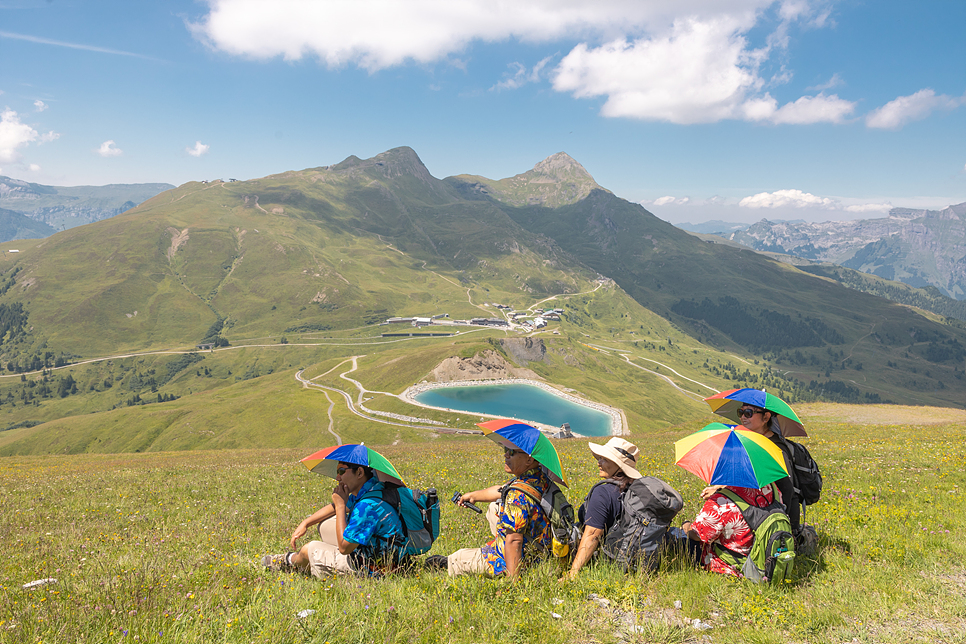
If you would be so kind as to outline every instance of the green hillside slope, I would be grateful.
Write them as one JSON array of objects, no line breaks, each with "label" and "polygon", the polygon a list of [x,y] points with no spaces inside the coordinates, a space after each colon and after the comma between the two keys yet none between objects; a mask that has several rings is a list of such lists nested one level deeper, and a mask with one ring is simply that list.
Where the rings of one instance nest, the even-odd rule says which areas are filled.
[{"label": "green hillside slope", "polygon": [[[434,433],[423,421],[388,423],[350,410],[343,395],[375,411],[440,422],[442,429],[471,429],[472,418],[416,409],[395,397],[450,356],[470,357],[494,349],[512,364],[517,360],[496,341],[523,332],[473,327],[439,327],[449,338],[382,337],[401,328],[379,326],[388,316],[449,316],[449,320],[502,315],[494,303],[525,311],[551,306],[563,310],[562,320],[535,334],[547,351],[544,359],[516,366],[592,400],[621,408],[632,427],[655,428],[708,413],[700,398],[733,386],[762,386],[792,401],[886,402],[961,406],[966,396],[964,327],[855,290],[747,250],[706,243],[600,188],[579,164],[561,153],[518,176],[494,182],[477,176],[436,180],[410,148],[398,148],[365,160],[351,157],[341,163],[242,182],[189,183],[166,192],[117,217],[61,232],[5,255],[0,266],[0,431],[3,453],[153,450],[296,445],[334,439],[425,440]],[[302,368],[324,388],[306,392],[294,376]],[[364,391],[346,379],[350,363]],[[200,343],[215,344],[216,351],[197,352]],[[300,412],[309,394],[313,411]]]}]

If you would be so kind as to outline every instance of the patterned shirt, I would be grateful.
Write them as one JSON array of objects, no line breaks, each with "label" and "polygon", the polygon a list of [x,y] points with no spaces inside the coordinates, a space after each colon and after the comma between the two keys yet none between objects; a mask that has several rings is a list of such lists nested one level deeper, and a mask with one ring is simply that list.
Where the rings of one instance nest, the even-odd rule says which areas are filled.
[{"label": "patterned shirt", "polygon": [[343,540],[358,544],[354,554],[366,559],[378,559],[387,553],[389,542],[395,538],[401,542],[404,537],[400,517],[389,504],[377,498],[363,498],[368,492],[381,490],[383,485],[376,477],[372,477],[362,486],[357,494],[349,496],[346,504],[347,522],[343,535]]},{"label": "patterned shirt", "polygon": [[[482,550],[485,563],[495,576],[506,572],[505,546],[507,534],[518,533],[523,535],[523,554],[525,559],[534,557],[541,553],[549,550],[551,545],[551,531],[548,518],[537,501],[522,491],[513,489],[508,492],[498,517],[497,536],[485,545]],[[540,468],[527,472],[514,480],[530,485],[542,495],[549,491],[550,481]]]},{"label": "patterned shirt", "polygon": [[[702,542],[701,562],[706,570],[723,574],[741,577],[740,571],[717,556],[712,547],[715,543],[739,555],[746,556],[750,554],[754,536],[736,504],[726,496],[718,492],[708,499],[693,522],[693,528],[698,534]],[[750,505],[765,507],[774,500],[771,484],[759,490],[750,488],[732,487],[727,488]]]}]

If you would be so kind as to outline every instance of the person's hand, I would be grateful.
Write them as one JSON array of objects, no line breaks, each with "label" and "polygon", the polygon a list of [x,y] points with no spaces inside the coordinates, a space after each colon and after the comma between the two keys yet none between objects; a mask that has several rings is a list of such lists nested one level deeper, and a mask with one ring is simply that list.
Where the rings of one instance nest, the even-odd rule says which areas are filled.
[{"label": "person's hand", "polygon": [[475,497],[476,492],[467,492],[469,493],[462,494],[458,500],[457,505],[465,507],[469,504],[475,504],[477,501]]},{"label": "person's hand", "polygon": [[708,500],[721,489],[725,486],[719,485],[713,485],[704,488],[700,494],[700,497],[704,500]]},{"label": "person's hand", "polygon": [[348,499],[349,493],[345,485],[340,483],[334,488],[332,496],[332,501],[336,508],[344,508]]},{"label": "person's hand", "polygon": [[577,574],[574,570],[569,570],[561,576],[557,581],[560,583],[564,583],[572,581],[577,578]]},{"label": "person's hand", "polygon": [[304,536],[306,532],[306,528],[304,524],[299,524],[293,533],[290,542],[290,550],[296,550],[296,543],[300,538]]}]

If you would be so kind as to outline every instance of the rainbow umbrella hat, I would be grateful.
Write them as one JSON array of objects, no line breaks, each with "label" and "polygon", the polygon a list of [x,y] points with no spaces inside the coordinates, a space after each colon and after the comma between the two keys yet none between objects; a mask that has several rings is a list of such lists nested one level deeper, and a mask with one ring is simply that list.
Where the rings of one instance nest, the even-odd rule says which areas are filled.
[{"label": "rainbow umbrella hat", "polygon": [[696,475],[708,484],[752,488],[759,488],[788,476],[781,450],[768,439],[759,434],[720,423],[711,423],[699,431],[675,442],[675,464]]},{"label": "rainbow umbrella hat", "polygon": [[337,446],[326,448],[300,460],[312,472],[320,474],[335,479],[338,462],[350,463],[372,468],[380,481],[406,486],[395,468],[384,456],[362,444],[345,444]]},{"label": "rainbow umbrella hat", "polygon": [[783,437],[807,436],[802,422],[797,415],[786,402],[776,396],[757,389],[746,388],[723,391],[705,399],[714,413],[740,424],[740,418],[736,412],[743,404],[747,404],[762,408],[775,413],[779,424],[780,432]]},{"label": "rainbow umbrella hat", "polygon": [[560,485],[568,486],[566,476],[563,470],[559,456],[551,441],[538,429],[526,423],[510,419],[499,419],[477,424],[488,438],[508,449],[519,449],[527,453],[548,470],[550,478]]}]

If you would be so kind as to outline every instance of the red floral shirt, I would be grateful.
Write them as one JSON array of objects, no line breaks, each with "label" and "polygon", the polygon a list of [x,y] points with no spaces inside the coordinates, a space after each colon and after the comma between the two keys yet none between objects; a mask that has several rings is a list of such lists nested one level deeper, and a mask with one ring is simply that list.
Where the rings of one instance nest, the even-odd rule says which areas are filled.
[{"label": "red floral shirt", "polygon": [[[698,534],[703,544],[701,562],[706,570],[713,572],[741,577],[740,571],[717,556],[712,545],[716,543],[739,555],[747,556],[751,551],[754,535],[734,502],[719,492],[708,499],[693,522],[693,528]],[[734,487],[727,488],[748,504],[764,507],[771,503],[774,497],[771,485],[761,489]]]}]

